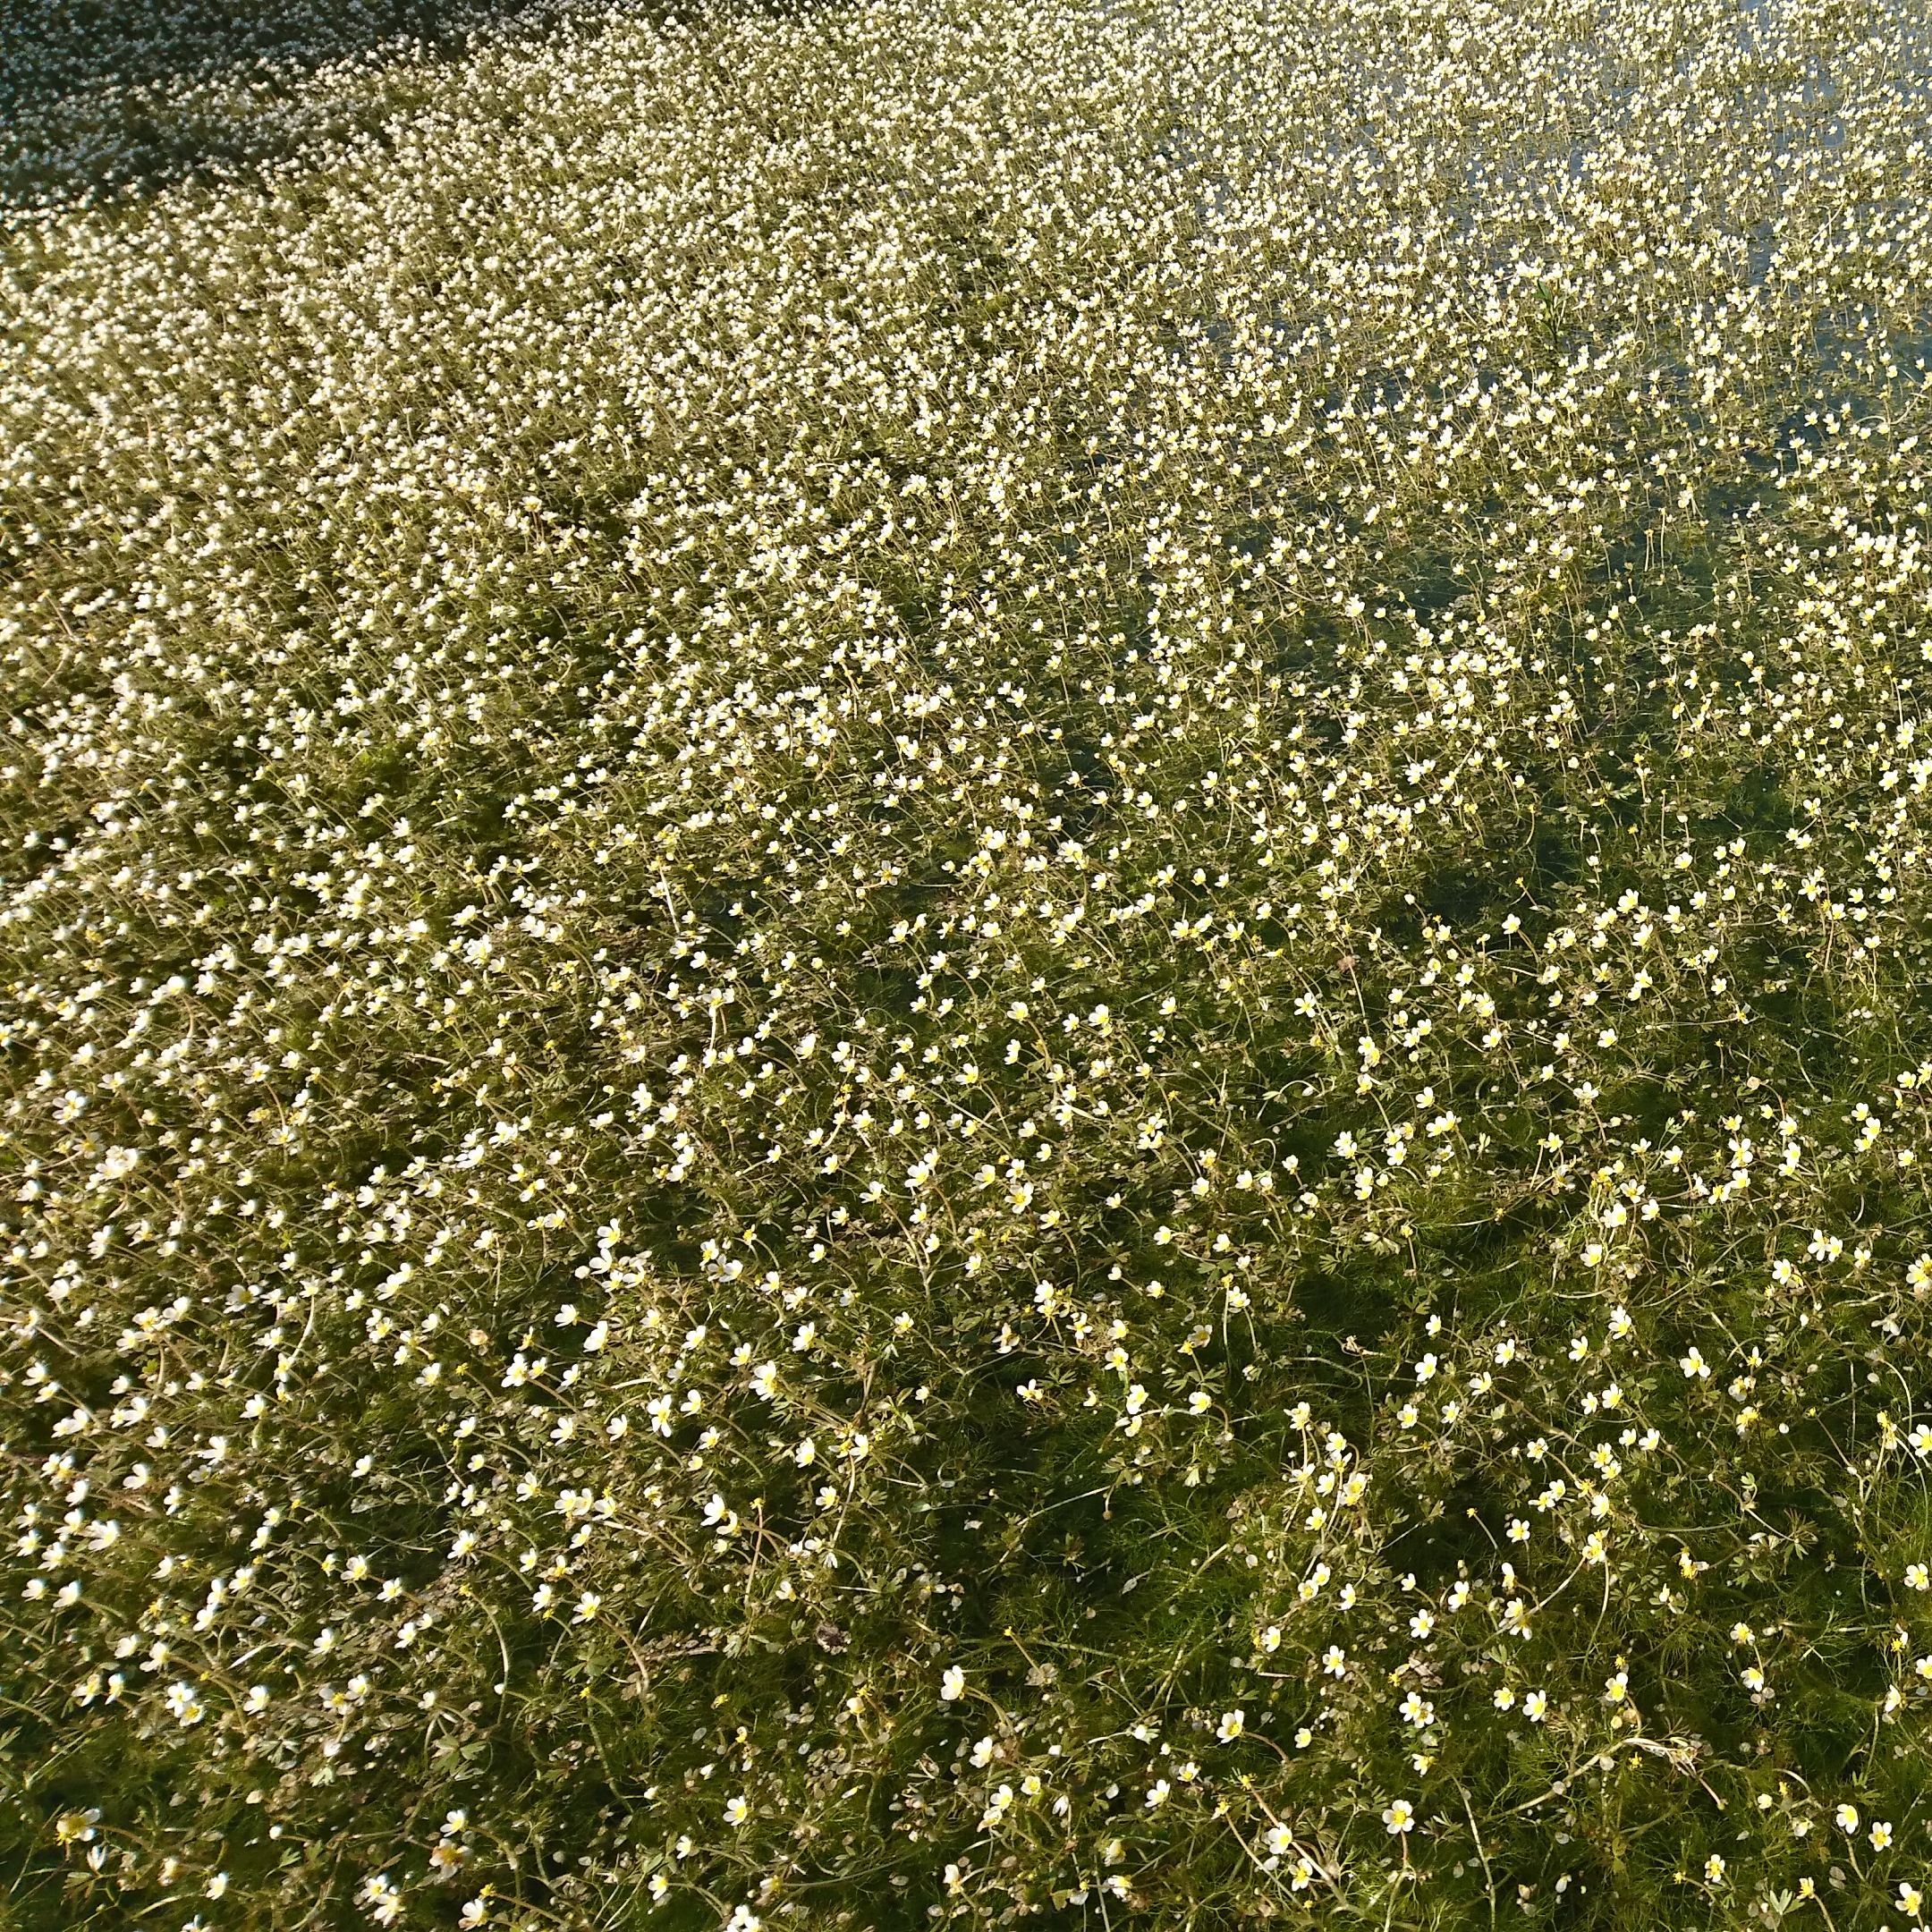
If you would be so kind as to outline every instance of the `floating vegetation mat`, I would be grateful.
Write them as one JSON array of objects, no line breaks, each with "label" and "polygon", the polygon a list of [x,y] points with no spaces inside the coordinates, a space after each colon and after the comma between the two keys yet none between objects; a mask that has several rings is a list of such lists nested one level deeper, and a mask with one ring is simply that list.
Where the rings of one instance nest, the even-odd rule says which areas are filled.
[{"label": "floating vegetation mat", "polygon": [[819,5],[267,12],[243,28],[127,3],[10,13],[0,185],[0,1866],[21,1929],[1055,1928],[1912,1927],[1932,1894],[1932,19],[1873,0],[844,0]]}]

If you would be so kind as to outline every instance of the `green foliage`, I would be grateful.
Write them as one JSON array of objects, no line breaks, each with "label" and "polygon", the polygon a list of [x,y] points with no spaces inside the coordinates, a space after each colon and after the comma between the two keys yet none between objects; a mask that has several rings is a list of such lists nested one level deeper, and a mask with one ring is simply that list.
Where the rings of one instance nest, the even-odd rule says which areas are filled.
[{"label": "green foliage", "polygon": [[[153,76],[77,66],[10,138],[0,266],[0,631],[10,722],[0,761],[0,1852],[21,1928],[1163,1926],[1914,1926],[1932,1826],[1932,842],[1921,695],[1930,626],[1923,21],[1862,4],[1052,5],[863,4],[816,10],[571,11],[437,48],[366,47],[414,12],[269,36],[244,69],[200,54],[180,129],[114,121]],[[208,89],[281,104],[202,152]]]}]

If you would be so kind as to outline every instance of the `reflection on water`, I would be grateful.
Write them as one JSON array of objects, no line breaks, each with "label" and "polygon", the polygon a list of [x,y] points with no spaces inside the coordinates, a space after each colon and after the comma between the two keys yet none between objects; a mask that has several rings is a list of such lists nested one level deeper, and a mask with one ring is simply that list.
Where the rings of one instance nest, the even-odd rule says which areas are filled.
[{"label": "reflection on water", "polygon": [[[1485,75],[1480,6],[1434,36],[1375,10],[1298,11],[1295,49],[1199,46],[1172,8],[1114,10],[1168,61],[1167,119],[1149,146],[1148,167],[1191,184],[1198,251],[1232,263],[1284,245],[1301,260],[1259,303],[1253,277],[1229,276],[1230,303],[1172,317],[1167,347],[1177,366],[1215,365],[1232,386],[1287,373],[1315,405],[1293,426],[1265,425],[1250,513],[1224,533],[1233,551],[1258,556],[1281,532],[1348,522],[1344,501],[1300,484],[1374,420],[1454,414],[1476,397],[1502,407],[1523,372],[1517,357],[1486,362],[1479,341],[1513,305],[1522,312],[1551,378],[1610,360],[1640,366],[1646,409],[1665,408],[1688,443],[1734,437],[1735,471],[1699,504],[1707,538],[1777,511],[1779,489],[1837,435],[1889,419],[1905,382],[1932,360],[1932,315],[1874,306],[1870,233],[1895,230],[1924,199],[1924,176],[1898,162],[1897,126],[1932,123],[1932,14],[1894,4],[1842,14],[1784,0],[1744,0],[1742,6],[1642,10],[1606,4],[1576,6],[1566,34],[1507,59],[1533,83],[1503,95]],[[1408,286],[1437,293],[1444,284],[1470,290],[1472,359],[1435,367],[1376,338]],[[1670,504],[1639,487],[1606,551],[1606,582],[1665,594],[1653,571]],[[1409,560],[1409,606],[1427,616],[1471,589],[1437,546]],[[1775,314],[1784,335],[1773,353],[1758,357],[1743,432],[1725,342],[1764,341]],[[1688,229],[1699,238],[1702,301],[1686,314],[1663,256]],[[1271,225],[1284,202],[1307,209],[1303,232],[1284,236]],[[1818,280],[1819,244],[1843,259],[1843,274]],[[1324,115],[1280,113],[1300,95],[1326,104]],[[1427,233],[1433,256],[1402,258],[1413,236]],[[1644,266],[1656,255],[1655,301],[1646,302]],[[1253,103],[1272,103],[1278,139]]]}]

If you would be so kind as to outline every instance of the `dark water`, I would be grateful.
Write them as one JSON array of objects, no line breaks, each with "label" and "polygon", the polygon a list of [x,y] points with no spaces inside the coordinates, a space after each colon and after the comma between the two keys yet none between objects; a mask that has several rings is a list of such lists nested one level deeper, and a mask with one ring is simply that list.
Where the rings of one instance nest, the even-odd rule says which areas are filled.
[{"label": "dark water", "polygon": [[275,161],[318,140],[348,135],[380,118],[380,91],[369,84],[318,91],[302,84],[324,66],[359,62],[374,70],[403,58],[459,56],[473,35],[539,31],[568,12],[569,0],[0,0],[0,204],[153,191],[212,168]]}]

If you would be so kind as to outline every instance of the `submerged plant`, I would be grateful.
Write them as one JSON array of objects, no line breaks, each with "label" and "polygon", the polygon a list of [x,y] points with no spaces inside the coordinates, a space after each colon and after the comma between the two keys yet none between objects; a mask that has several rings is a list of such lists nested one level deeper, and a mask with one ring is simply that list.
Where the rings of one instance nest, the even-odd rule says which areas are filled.
[{"label": "submerged plant", "polygon": [[[197,73],[178,127],[151,82],[71,81],[55,52],[3,155],[0,936],[0,1477],[13,1527],[0,1588],[0,1829],[25,1927],[1218,1925],[1916,1925],[1932,1879],[1932,814],[1922,699],[1932,649],[1925,22],[1905,8],[1682,0],[852,4],[812,9],[575,7],[451,37]],[[195,148],[236,87],[261,118]]]}]

